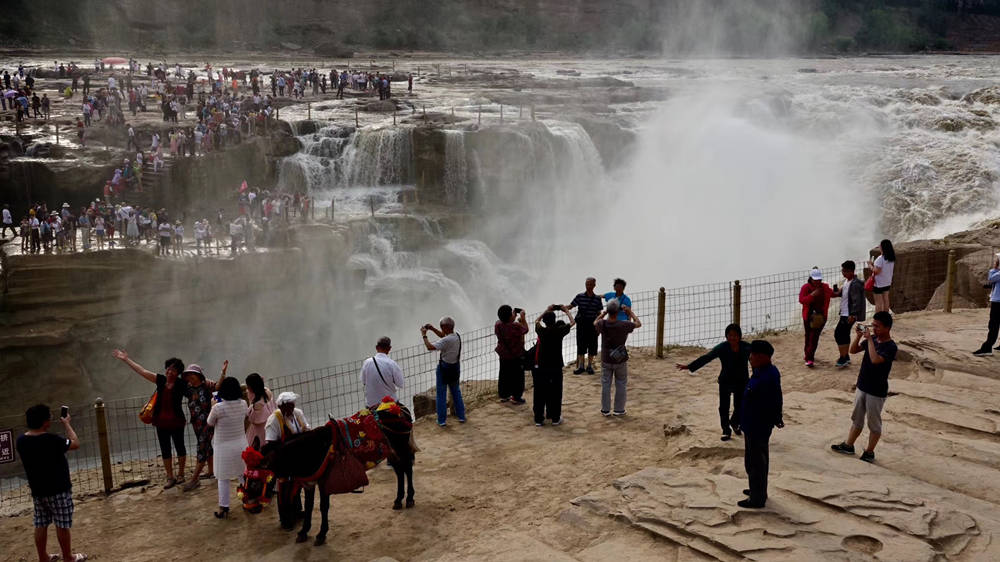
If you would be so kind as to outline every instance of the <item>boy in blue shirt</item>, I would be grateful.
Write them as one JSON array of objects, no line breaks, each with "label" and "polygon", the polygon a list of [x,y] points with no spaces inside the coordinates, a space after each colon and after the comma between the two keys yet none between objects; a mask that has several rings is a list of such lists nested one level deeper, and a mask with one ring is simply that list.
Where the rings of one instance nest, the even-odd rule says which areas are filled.
[{"label": "boy in blue shirt", "polygon": [[621,278],[616,278],[613,283],[614,291],[603,294],[604,301],[609,301],[613,299],[618,300],[619,306],[619,310],[617,320],[622,321],[628,321],[629,317],[626,308],[631,310],[632,303],[629,297],[623,293],[627,283]]}]

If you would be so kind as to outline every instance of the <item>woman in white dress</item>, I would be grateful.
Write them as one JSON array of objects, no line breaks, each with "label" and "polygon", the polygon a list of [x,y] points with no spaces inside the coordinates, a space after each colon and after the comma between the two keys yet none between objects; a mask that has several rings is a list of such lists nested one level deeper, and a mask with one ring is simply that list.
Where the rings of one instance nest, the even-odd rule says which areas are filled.
[{"label": "woman in white dress", "polygon": [[207,419],[208,425],[215,427],[213,442],[215,475],[217,479],[220,511],[214,512],[215,518],[228,518],[232,480],[242,477],[245,467],[241,454],[246,447],[246,438],[244,430],[244,422],[248,408],[247,403],[242,398],[242,391],[238,380],[234,378],[226,378],[221,381],[217,394],[219,401],[213,407]]}]

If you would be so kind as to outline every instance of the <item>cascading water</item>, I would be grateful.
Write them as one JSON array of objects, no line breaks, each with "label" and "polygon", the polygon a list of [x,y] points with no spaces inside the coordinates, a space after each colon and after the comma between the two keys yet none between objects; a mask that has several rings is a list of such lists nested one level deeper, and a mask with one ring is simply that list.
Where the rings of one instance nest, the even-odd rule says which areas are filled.
[{"label": "cascading water", "polygon": [[445,130],[445,148],[444,187],[446,204],[466,204],[469,199],[469,169],[465,144],[465,132],[456,130]]}]

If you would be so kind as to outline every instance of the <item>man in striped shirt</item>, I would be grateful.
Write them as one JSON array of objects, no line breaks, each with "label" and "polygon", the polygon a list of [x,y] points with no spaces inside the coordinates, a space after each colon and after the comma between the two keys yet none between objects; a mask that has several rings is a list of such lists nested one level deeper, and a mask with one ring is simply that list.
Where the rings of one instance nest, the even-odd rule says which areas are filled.
[{"label": "man in striped shirt", "polygon": [[[575,296],[570,305],[569,309],[578,308],[577,317],[577,367],[573,374],[579,375],[585,371],[589,374],[594,374],[593,364],[598,350],[596,329],[594,327],[594,322],[603,308],[602,297],[594,292],[596,285],[596,280],[591,277],[586,279],[585,286],[586,291]],[[587,357],[586,370],[584,366],[584,360],[585,354]]]}]

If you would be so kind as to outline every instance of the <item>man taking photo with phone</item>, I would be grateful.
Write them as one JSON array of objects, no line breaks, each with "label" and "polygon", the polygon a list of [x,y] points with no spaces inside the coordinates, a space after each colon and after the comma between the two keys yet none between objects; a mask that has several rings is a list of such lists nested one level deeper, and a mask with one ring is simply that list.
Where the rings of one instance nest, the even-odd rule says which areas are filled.
[{"label": "man taking photo with phone", "polygon": [[49,525],[54,523],[63,561],[86,561],[86,555],[72,553],[70,532],[74,508],[69,469],[65,453],[79,448],[79,440],[70,423],[68,408],[63,407],[60,419],[65,431],[65,438],[49,432],[51,424],[51,412],[48,406],[40,404],[26,410],[26,424],[29,430],[17,439],[16,448],[24,468],[32,494],[34,506],[34,538],[39,560],[44,562],[51,560],[47,550],[47,534]]},{"label": "man taking photo with phone", "polygon": [[890,336],[894,318],[886,311],[875,312],[871,326],[857,325],[855,337],[850,347],[851,354],[864,353],[863,359],[857,380],[854,406],[851,417],[852,425],[846,441],[831,446],[832,451],[853,456],[855,452],[854,443],[860,437],[866,421],[869,429],[868,443],[860,457],[862,461],[873,463],[875,459],[874,450],[882,435],[882,413],[888,393],[888,377],[899,348]]}]

